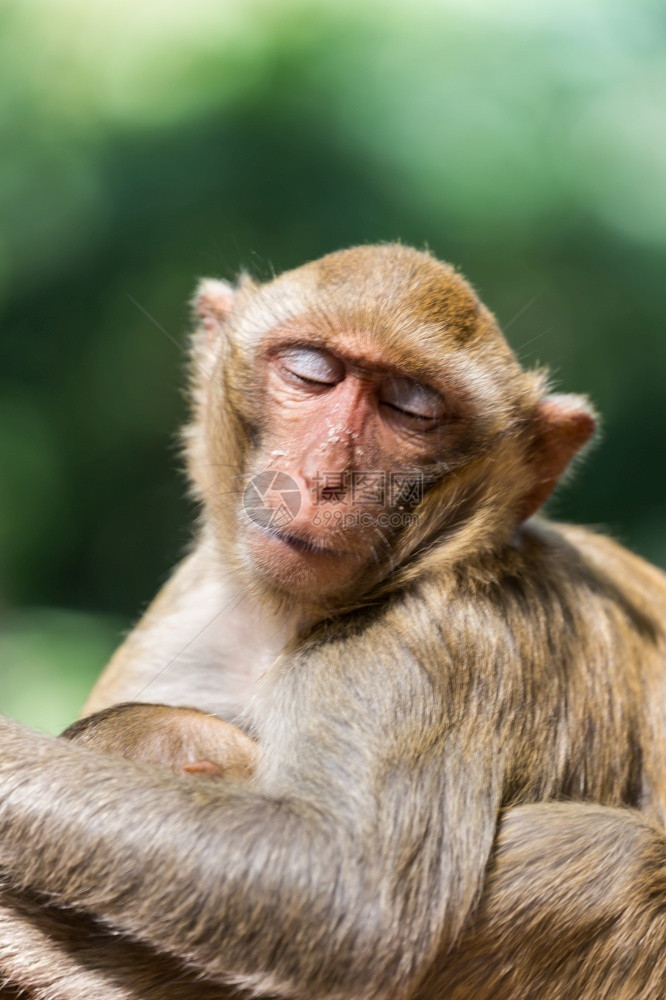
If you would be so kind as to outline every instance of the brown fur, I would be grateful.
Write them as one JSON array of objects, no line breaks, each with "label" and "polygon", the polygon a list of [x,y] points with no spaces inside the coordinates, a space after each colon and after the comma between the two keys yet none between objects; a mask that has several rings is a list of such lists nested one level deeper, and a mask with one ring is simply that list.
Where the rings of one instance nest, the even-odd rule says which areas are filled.
[{"label": "brown fur", "polygon": [[611,998],[615,1000],[659,999],[664,996],[666,929],[666,845],[663,829],[650,823],[635,811],[559,803],[509,809],[503,818],[479,909],[454,954],[443,956],[418,994],[418,1000],[429,1000],[433,997],[449,1000],[560,1000],[567,997]]},{"label": "brown fur", "polygon": [[251,777],[255,769],[257,756],[256,743],[235,727],[221,720],[194,709],[151,704],[126,703],[113,706],[79,720],[66,729],[60,736],[85,747],[103,753],[114,753],[131,760],[142,761],[182,772],[214,774],[228,778],[245,779]]},{"label": "brown fur", "polygon": [[[198,544],[117,656],[89,703],[90,710],[137,697],[196,707],[240,724],[262,747],[254,777],[247,782],[201,781],[38,735],[0,719],[0,842],[8,896],[0,921],[0,969],[44,1000],[98,995],[112,957],[115,1000],[179,1000],[173,965],[183,961],[216,997],[217,983],[300,1000],[561,1000],[660,1000],[666,993],[666,634],[666,581],[662,574],[599,534],[524,518],[544,500],[593,427],[593,413],[583,399],[549,395],[543,374],[522,372],[491,316],[451,268],[406,247],[386,246],[344,250],[259,287],[245,279],[233,297],[226,286],[205,284],[197,301],[201,325],[193,351],[194,418],[186,434],[189,467],[204,513]],[[309,537],[350,545],[355,569],[326,591],[293,589],[277,561],[257,571],[240,500],[247,478],[276,452],[294,476],[311,454],[310,428],[336,393],[324,391],[303,422],[301,402],[280,413],[271,352],[290,339],[324,346],[375,376],[381,368],[422,378],[441,392],[454,418],[426,439],[412,433],[363,441],[375,461],[424,470],[428,484],[412,525],[382,538],[311,528]],[[346,425],[336,446],[322,452],[336,467],[361,466],[358,442]],[[57,908],[78,930],[63,944]]]}]

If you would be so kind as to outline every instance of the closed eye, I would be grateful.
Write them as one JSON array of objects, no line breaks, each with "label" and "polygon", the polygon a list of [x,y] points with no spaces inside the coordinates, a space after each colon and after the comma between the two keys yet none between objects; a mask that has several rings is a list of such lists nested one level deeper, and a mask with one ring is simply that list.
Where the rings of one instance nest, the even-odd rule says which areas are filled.
[{"label": "closed eye", "polygon": [[325,387],[335,385],[344,378],[345,371],[343,363],[333,355],[323,349],[300,347],[294,347],[280,352],[279,359],[280,365],[283,375],[292,380],[308,385]]},{"label": "closed eye", "polygon": [[386,407],[412,419],[426,423],[432,423],[435,418],[430,416],[426,416],[422,414],[405,409],[387,401],[382,400],[380,404]]},{"label": "closed eye", "polygon": [[447,413],[445,403],[439,392],[423,383],[404,377],[389,376],[381,385],[379,396],[379,403],[409,421],[424,427],[433,426],[441,422]]}]

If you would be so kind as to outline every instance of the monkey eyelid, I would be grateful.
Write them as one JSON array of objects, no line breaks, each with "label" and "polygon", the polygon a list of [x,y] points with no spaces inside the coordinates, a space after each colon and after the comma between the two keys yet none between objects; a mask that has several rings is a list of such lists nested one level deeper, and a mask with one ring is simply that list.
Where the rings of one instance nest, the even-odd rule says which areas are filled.
[{"label": "monkey eyelid", "polygon": [[300,382],[317,387],[334,386],[345,377],[345,364],[332,353],[322,348],[302,345],[293,345],[288,348],[275,352],[284,373]]},{"label": "monkey eyelid", "polygon": [[380,405],[388,408],[411,419],[431,425],[437,424],[441,422],[441,418],[437,416],[420,414],[420,413],[408,410],[393,403],[385,400],[380,400]]},{"label": "monkey eyelid", "polygon": [[418,380],[408,377],[401,377],[389,376],[383,382],[379,391],[379,403],[413,421],[426,427],[438,425],[448,414],[448,408],[440,392]]}]

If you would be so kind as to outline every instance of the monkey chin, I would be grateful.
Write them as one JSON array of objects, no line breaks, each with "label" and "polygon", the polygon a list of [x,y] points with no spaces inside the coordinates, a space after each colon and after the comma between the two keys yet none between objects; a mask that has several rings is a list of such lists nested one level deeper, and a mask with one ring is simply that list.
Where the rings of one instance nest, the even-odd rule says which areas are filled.
[{"label": "monkey chin", "polygon": [[281,593],[298,597],[304,604],[329,602],[345,592],[352,582],[356,582],[363,568],[357,554],[326,547],[312,540],[300,537],[285,530],[275,531],[253,524],[247,528],[244,548],[251,567],[266,582]]}]

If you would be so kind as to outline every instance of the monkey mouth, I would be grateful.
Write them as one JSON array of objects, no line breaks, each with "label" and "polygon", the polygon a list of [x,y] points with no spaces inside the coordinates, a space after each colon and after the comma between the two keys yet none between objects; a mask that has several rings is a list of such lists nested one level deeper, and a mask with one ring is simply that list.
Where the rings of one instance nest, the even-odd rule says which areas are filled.
[{"label": "monkey mouth", "polygon": [[265,528],[266,532],[271,536],[276,538],[294,550],[299,552],[332,556],[339,557],[345,554],[336,550],[317,544],[310,539],[294,535],[279,529],[271,528]]}]

